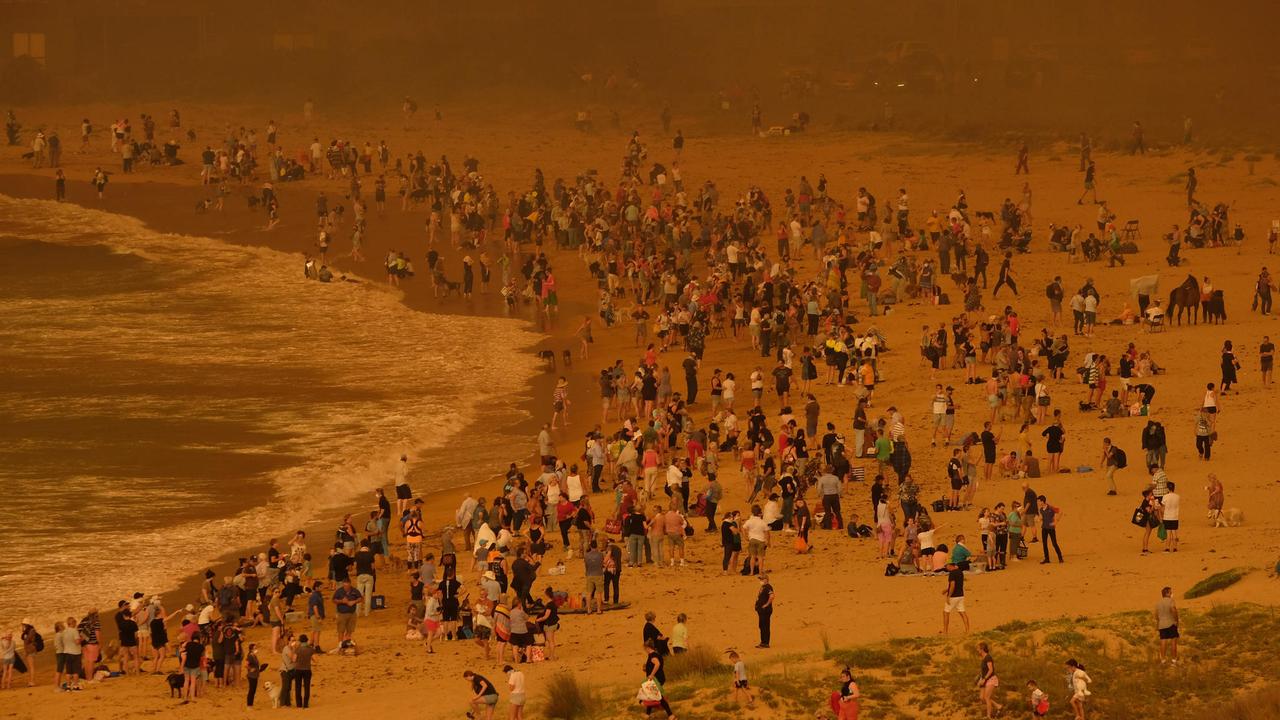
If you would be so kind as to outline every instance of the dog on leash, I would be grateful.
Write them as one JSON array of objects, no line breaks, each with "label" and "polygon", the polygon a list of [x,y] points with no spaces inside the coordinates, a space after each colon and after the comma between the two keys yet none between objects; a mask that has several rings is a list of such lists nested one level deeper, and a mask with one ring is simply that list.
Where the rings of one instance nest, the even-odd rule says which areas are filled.
[{"label": "dog on leash", "polygon": [[1244,512],[1239,508],[1231,508],[1224,511],[1216,512],[1213,518],[1214,522],[1212,527],[1240,527],[1244,521]]},{"label": "dog on leash", "polygon": [[273,708],[280,708],[280,700],[281,688],[277,686],[274,682],[268,680],[263,683],[263,691],[268,696],[271,701]]},{"label": "dog on leash", "polygon": [[180,673],[171,673],[167,675],[166,680],[170,690],[170,698],[181,697],[185,681],[184,675]]}]

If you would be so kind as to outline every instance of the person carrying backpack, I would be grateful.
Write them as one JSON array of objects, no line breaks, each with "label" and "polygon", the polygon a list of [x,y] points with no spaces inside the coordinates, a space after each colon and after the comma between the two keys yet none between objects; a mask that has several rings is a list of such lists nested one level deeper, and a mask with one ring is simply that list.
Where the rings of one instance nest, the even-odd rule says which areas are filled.
[{"label": "person carrying backpack", "polygon": [[1104,475],[1108,485],[1107,495],[1113,496],[1118,494],[1114,477],[1116,471],[1127,467],[1127,457],[1124,451],[1114,445],[1109,437],[1104,437],[1100,465],[1104,470]]}]

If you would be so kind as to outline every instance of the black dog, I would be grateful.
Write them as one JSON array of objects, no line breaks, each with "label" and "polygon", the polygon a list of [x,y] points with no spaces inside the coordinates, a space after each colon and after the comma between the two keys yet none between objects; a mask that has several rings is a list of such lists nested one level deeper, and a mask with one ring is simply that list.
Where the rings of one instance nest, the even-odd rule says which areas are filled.
[{"label": "black dog", "polygon": [[445,280],[443,281],[444,289],[443,297],[448,297],[452,294],[456,294],[461,295],[461,283],[452,281]]},{"label": "black dog", "polygon": [[180,697],[183,691],[185,679],[183,674],[177,673],[171,673],[166,676],[166,681],[169,687],[171,697]]},{"label": "black dog", "polygon": [[1215,324],[1223,324],[1227,318],[1225,307],[1224,296],[1222,290],[1214,290],[1209,300],[1203,302],[1202,307],[1203,313],[1206,320]]},{"label": "black dog", "polygon": [[546,360],[549,364],[549,368],[551,371],[555,371],[557,366],[556,355],[555,350],[541,350],[536,354],[539,359]]},{"label": "black dog", "polygon": [[260,206],[262,202],[258,196],[251,195],[247,197],[248,209],[253,210]]},{"label": "black dog", "polygon": [[566,368],[572,367],[572,360],[573,354],[570,349],[565,349],[562,354],[562,361]]}]

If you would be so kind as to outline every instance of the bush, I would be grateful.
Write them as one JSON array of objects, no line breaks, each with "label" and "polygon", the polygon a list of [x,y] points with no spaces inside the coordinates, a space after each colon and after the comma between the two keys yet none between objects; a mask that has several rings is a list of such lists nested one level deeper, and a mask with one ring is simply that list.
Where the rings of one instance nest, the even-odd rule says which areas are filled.
[{"label": "bush", "polygon": [[571,672],[561,671],[553,675],[546,684],[548,698],[544,708],[544,716],[554,720],[585,720],[591,716],[595,703],[595,699],[587,688],[583,686]]},{"label": "bush", "polygon": [[664,659],[665,667],[665,672],[668,682],[685,679],[706,677],[726,673],[726,667],[717,652],[706,646],[693,646],[683,653],[669,655]]},{"label": "bush", "polygon": [[1274,685],[1258,691],[1245,691],[1243,696],[1226,705],[1226,707],[1216,709],[1212,712],[1204,715],[1205,720],[1271,720],[1280,716],[1280,685]]},{"label": "bush", "polygon": [[839,664],[858,670],[886,668],[894,664],[895,657],[891,652],[882,649],[862,647],[839,650],[827,653],[827,657]]},{"label": "bush", "polygon": [[1233,585],[1245,577],[1250,570],[1246,568],[1234,568],[1211,575],[1197,583],[1184,593],[1184,599],[1193,599],[1205,596]]}]

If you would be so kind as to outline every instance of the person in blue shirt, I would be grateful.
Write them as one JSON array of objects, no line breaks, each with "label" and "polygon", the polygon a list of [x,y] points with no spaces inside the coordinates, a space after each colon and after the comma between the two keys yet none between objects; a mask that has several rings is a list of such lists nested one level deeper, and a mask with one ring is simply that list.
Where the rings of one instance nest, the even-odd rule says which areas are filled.
[{"label": "person in blue shirt", "polygon": [[325,601],[321,583],[317,582],[312,586],[307,605],[307,617],[311,626],[311,645],[320,653],[320,638],[326,616]]}]

